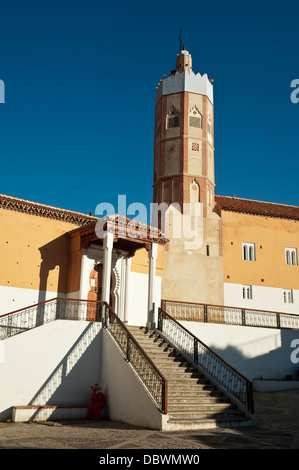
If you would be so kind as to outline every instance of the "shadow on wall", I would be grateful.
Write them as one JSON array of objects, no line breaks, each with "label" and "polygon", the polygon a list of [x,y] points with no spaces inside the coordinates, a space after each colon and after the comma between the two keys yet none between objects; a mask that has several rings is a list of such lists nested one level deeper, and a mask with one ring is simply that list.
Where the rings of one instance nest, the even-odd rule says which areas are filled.
[{"label": "shadow on wall", "polygon": [[[69,239],[67,234],[64,234],[53,240],[47,244],[39,248],[42,259],[40,269],[39,296],[38,303],[46,301],[46,295],[47,291],[52,291],[55,298],[59,294],[66,294],[67,290],[68,273],[69,265]],[[57,269],[58,275],[50,276],[54,278],[49,280],[50,272]]]},{"label": "shadow on wall", "polygon": [[89,403],[91,392],[91,387],[95,382],[99,383],[101,364],[102,331],[100,323],[87,323],[86,327],[71,348],[59,363],[30,401],[27,406],[38,405],[84,405]]},{"label": "shadow on wall", "polygon": [[227,362],[250,380],[258,378],[271,379],[285,379],[287,375],[292,375],[293,380],[299,380],[299,363],[293,363],[291,359],[291,355],[294,350],[291,344],[294,339],[298,339],[299,345],[299,331],[293,330],[275,330],[274,334],[265,333],[265,337],[242,344],[240,347],[229,346],[222,349],[209,343],[212,350],[222,357]]}]

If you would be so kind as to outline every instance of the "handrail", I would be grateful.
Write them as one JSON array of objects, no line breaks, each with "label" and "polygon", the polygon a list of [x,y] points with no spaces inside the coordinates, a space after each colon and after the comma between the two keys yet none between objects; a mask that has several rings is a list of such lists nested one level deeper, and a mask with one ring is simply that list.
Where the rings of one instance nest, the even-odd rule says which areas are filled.
[{"label": "handrail", "polygon": [[167,299],[162,299],[162,305],[164,301],[165,302],[168,302],[180,304],[185,304],[202,306],[206,306],[218,308],[239,309],[244,309],[248,311],[260,313],[272,313],[284,315],[291,315],[289,316],[295,315],[299,315],[299,312],[298,314],[294,313],[290,313],[273,311],[264,309],[262,310],[247,308],[239,307],[235,306],[231,306],[216,304],[208,304],[197,302],[183,301],[171,300]]},{"label": "handrail", "polygon": [[43,305],[48,303],[54,300],[60,299],[57,297],[55,298],[54,298],[41,302],[24,307],[23,308],[8,312],[8,313],[0,315],[0,319],[4,317],[18,313],[22,311]]},{"label": "handrail", "polygon": [[229,324],[243,326],[290,329],[299,330],[299,315],[297,314],[288,313],[265,310],[261,310],[232,306],[216,305],[184,301],[168,300],[163,299],[161,302],[163,310],[168,310],[171,304],[182,307],[186,306],[186,308],[194,311],[198,306],[199,310],[199,315],[194,318],[191,313],[183,314],[172,313],[172,316],[180,320],[198,321],[210,323]]},{"label": "handrail", "polygon": [[[101,301],[97,301],[59,297],[54,298],[13,311],[0,316],[0,340],[4,339],[29,330],[58,319],[73,320],[86,320],[86,314],[87,306],[91,304],[105,304]],[[96,319],[99,321],[100,317]]]},{"label": "handrail", "polygon": [[[167,380],[137,341],[125,325],[111,308],[108,304],[106,304],[104,324],[110,332],[123,352],[127,361],[131,363],[131,364],[138,374],[140,378],[144,383],[164,414],[167,414],[168,404],[168,384]],[[111,327],[111,325],[120,327],[122,331],[116,328]],[[124,332],[125,336],[121,333]]]},{"label": "handrail", "polygon": [[80,299],[64,297],[55,297],[41,302],[24,307],[23,308],[8,312],[8,313],[0,315],[0,319],[9,315],[15,314],[25,310],[44,305],[55,300],[74,301],[79,302],[98,303],[103,304],[104,302],[103,301],[93,300]]},{"label": "handrail", "polygon": [[[211,376],[243,405],[247,408],[250,413],[254,414],[253,389],[252,382],[227,362],[214,351],[187,329],[165,311],[159,307],[158,314],[158,329],[170,339],[175,344],[187,354],[191,359]],[[180,331],[184,333],[180,336]],[[169,324],[165,325],[166,321]]]}]

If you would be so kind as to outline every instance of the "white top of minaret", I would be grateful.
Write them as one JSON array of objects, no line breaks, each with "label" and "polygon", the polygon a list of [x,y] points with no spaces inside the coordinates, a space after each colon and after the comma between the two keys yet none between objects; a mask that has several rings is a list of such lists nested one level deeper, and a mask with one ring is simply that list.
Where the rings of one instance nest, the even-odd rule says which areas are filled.
[{"label": "white top of minaret", "polygon": [[195,74],[192,69],[192,60],[191,55],[184,47],[177,56],[176,63],[176,69],[171,72],[169,76],[163,75],[156,89],[156,105],[164,94],[165,95],[186,91],[207,96],[213,105],[213,86],[207,75],[208,74],[200,75],[199,73]]}]

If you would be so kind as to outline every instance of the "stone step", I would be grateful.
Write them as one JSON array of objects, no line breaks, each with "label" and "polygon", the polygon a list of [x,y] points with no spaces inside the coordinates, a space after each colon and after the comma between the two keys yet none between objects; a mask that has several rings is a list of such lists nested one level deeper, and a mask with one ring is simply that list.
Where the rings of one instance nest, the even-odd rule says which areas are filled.
[{"label": "stone step", "polygon": [[237,427],[245,423],[252,424],[251,420],[247,417],[242,415],[226,416],[221,415],[221,416],[214,417],[188,418],[178,418],[174,417],[169,419],[168,424],[168,430],[186,430],[207,429],[219,427]]},{"label": "stone step", "polygon": [[169,420],[186,420],[190,419],[195,420],[205,418],[211,418],[218,419],[224,417],[231,419],[236,419],[236,417],[245,417],[240,411],[236,410],[223,411],[215,410],[209,409],[211,410],[206,410],[198,411],[200,410],[177,411],[168,411],[169,416]]},{"label": "stone step", "polygon": [[184,389],[181,391],[177,390],[176,388],[172,389],[173,388],[168,388],[168,395],[169,399],[174,400],[174,399],[191,400],[193,399],[200,400],[207,398],[218,399],[227,399],[227,397],[223,396],[220,392],[208,390],[198,390],[197,388],[193,391],[189,391]]},{"label": "stone step", "polygon": [[135,339],[139,342],[143,344],[147,343],[154,347],[154,346],[158,346],[157,347],[161,344],[165,344],[166,346],[167,342],[162,338],[156,337],[150,337],[147,335],[134,334],[132,331],[132,333]]},{"label": "stone step", "polygon": [[184,362],[174,361],[176,362],[170,361],[161,361],[157,360],[156,362],[162,367],[166,369],[173,370],[175,370],[183,372],[193,372],[203,376],[204,374],[199,371],[196,367],[194,367],[188,363]]},{"label": "stone step", "polygon": [[210,397],[212,396],[200,397],[196,396],[184,397],[181,398],[176,396],[168,396],[168,403],[174,404],[179,406],[187,404],[186,405],[190,406],[194,404],[206,404],[204,403],[211,404],[230,404],[230,400],[225,397]]},{"label": "stone step", "polygon": [[143,337],[136,335],[133,337],[141,344],[147,344],[147,345],[152,347],[153,348],[169,347],[174,348],[168,342],[163,339],[160,338],[154,339]]},{"label": "stone step", "polygon": [[202,383],[206,383],[210,381],[203,376],[203,375],[198,372],[179,369],[175,370],[171,368],[172,369],[165,368],[163,367],[159,367],[159,370],[165,375],[169,377],[184,377],[192,379],[197,379],[202,381]]},{"label": "stone step", "polygon": [[157,354],[155,357],[156,362],[157,360],[157,364],[166,365],[164,366],[181,367],[192,367],[189,362],[177,354],[170,356],[164,353],[160,358]]},{"label": "stone step", "polygon": [[183,385],[187,388],[188,388],[193,385],[198,386],[198,389],[204,389],[204,387],[210,387],[210,385],[209,381],[202,379],[194,377],[187,377],[184,375],[169,375],[165,373],[162,371],[163,376],[164,376],[168,383],[171,387]]},{"label": "stone step", "polygon": [[187,362],[179,353],[175,351],[163,350],[153,350],[143,347],[142,349],[144,350],[147,355],[161,361],[177,362],[181,361],[182,362]]},{"label": "stone step", "polygon": [[142,341],[135,337],[136,340],[140,346],[144,349],[146,349],[159,352],[160,351],[166,351],[164,350],[170,351],[174,351],[177,349],[175,348],[169,344],[165,343],[157,344],[147,341]]},{"label": "stone step", "polygon": [[182,374],[187,373],[195,374],[200,377],[205,378],[204,374],[203,374],[198,370],[193,368],[186,364],[185,365],[181,365],[180,363],[169,364],[164,362],[155,361],[156,366],[161,370],[167,371],[170,373],[178,373]]},{"label": "stone step", "polygon": [[187,382],[187,388],[185,382],[179,382],[169,381],[168,379],[168,394],[170,395],[173,393],[177,393],[181,396],[183,394],[187,396],[187,389],[190,393],[188,395],[195,394],[209,394],[213,393],[217,391],[217,388],[211,384],[205,384],[191,383],[191,384]]},{"label": "stone step", "polygon": [[158,355],[156,356],[162,355],[160,356],[167,355],[173,357],[182,357],[173,347],[161,346],[155,346],[151,347],[145,344],[144,345],[140,342],[138,342],[142,349],[149,354]]},{"label": "stone step", "polygon": [[169,413],[174,412],[186,413],[187,412],[198,412],[196,411],[203,412],[207,411],[220,412],[234,412],[235,408],[229,403],[212,403],[208,402],[202,403],[179,403],[170,401],[168,404],[168,409]]}]

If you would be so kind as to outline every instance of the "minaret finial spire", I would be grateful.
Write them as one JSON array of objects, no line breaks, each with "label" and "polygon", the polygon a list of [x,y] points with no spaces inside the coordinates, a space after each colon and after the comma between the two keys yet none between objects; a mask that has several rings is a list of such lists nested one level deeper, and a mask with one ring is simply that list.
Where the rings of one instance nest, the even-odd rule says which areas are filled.
[{"label": "minaret finial spire", "polygon": [[179,53],[182,49],[182,28],[180,28],[180,32],[179,39],[180,46]]}]

